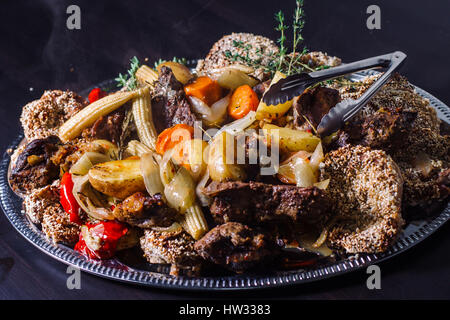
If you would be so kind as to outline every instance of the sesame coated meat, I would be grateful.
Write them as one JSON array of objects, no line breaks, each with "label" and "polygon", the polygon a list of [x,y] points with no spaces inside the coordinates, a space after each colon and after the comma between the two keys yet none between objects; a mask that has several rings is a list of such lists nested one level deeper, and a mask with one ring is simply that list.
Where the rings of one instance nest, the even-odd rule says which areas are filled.
[{"label": "sesame coated meat", "polygon": [[328,236],[329,245],[333,248],[351,253],[364,252],[368,253],[383,252],[392,244],[399,234],[403,225],[403,220],[401,214],[402,192],[403,181],[397,166],[393,160],[383,151],[361,146],[346,146],[327,154],[321,169],[321,179],[330,179],[330,183],[327,189],[328,194],[332,202],[334,214]]}]

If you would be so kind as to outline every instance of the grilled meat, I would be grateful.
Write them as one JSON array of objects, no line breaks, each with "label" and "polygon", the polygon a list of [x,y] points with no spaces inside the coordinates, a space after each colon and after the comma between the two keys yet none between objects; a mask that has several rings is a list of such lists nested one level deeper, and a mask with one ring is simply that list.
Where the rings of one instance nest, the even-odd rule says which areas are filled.
[{"label": "grilled meat", "polygon": [[[259,60],[261,66],[267,66],[272,59],[270,55],[278,53],[279,49],[273,41],[265,37],[248,33],[233,33],[230,35],[226,35],[217,41],[212,47],[204,60],[200,60],[197,66],[197,74],[213,75],[214,70],[238,63],[228,56],[238,54],[246,56],[247,54],[246,50],[235,45],[235,43],[242,41],[244,43],[251,46],[248,55],[250,59]],[[262,68],[256,68],[254,72],[251,75],[263,81],[269,78],[270,75]]]},{"label": "grilled meat", "polygon": [[58,134],[59,127],[73,115],[85,107],[88,103],[83,98],[75,93],[70,91],[53,90],[51,91],[45,91],[41,98],[31,102],[24,106],[20,120],[23,127],[24,133],[27,141],[46,138],[49,136]]},{"label": "grilled meat", "polygon": [[264,92],[268,90],[270,86],[271,80],[266,80],[268,81],[261,82],[252,88],[257,95],[259,100],[261,100],[263,96]]},{"label": "grilled meat", "polygon": [[265,262],[273,257],[276,252],[276,246],[269,240],[267,236],[248,227],[242,224],[234,222],[229,222],[224,224],[217,226],[211,230],[201,239],[196,242],[194,247],[198,254],[204,259],[219,265],[227,269],[240,273],[260,263]]},{"label": "grilled meat", "polygon": [[319,86],[312,89],[307,89],[301,96],[294,98],[293,108],[294,124],[298,130],[311,130],[317,128],[317,127],[324,115],[328,113],[330,109],[340,102],[340,96],[338,91],[334,89]]},{"label": "grilled meat", "polygon": [[92,126],[90,130],[90,137],[98,139],[105,139],[117,144],[119,142],[122,132],[123,123],[125,116],[125,108],[124,106],[106,116],[99,118]]},{"label": "grilled meat", "polygon": [[186,270],[190,272],[194,275],[199,273],[201,266],[201,259],[194,249],[195,240],[188,234],[182,230],[171,232],[164,232],[146,229],[143,236],[140,241],[141,247],[144,252],[144,257],[151,263],[158,263],[171,264],[171,275],[177,275],[182,270]]},{"label": "grilled meat", "polygon": [[231,221],[245,223],[250,225],[268,221],[278,220],[286,222],[309,223],[319,226],[325,223],[328,217],[329,209],[329,202],[327,197],[322,190],[314,187],[310,188],[301,188],[291,185],[274,185],[257,182],[238,182],[223,182],[221,183],[213,182],[205,188],[205,194],[213,198],[213,202],[210,208],[211,213],[217,223],[222,223]]},{"label": "grilled meat", "polygon": [[[429,102],[416,93],[414,87],[403,77],[395,73],[388,83],[371,99],[358,116],[347,124],[339,134],[338,146],[353,144],[360,144],[382,149],[387,152],[398,165],[404,180],[403,202],[406,207],[419,206],[426,206],[432,202],[445,198],[448,194],[439,184],[438,180],[440,174],[450,167],[450,136],[441,134],[441,122],[438,118],[436,112]],[[377,76],[371,76],[352,88],[348,86],[339,88],[342,97],[358,98],[377,78]],[[431,169],[424,171],[422,166],[417,166],[419,156],[423,158],[423,153],[429,158],[427,166]]]},{"label": "grilled meat", "polygon": [[353,145],[357,144],[374,148],[382,149],[386,151],[395,149],[406,139],[417,115],[417,112],[412,111],[408,111],[397,113],[391,113],[387,111],[385,112],[378,112],[365,118],[352,122],[346,126],[339,136],[337,143],[338,146]]},{"label": "grilled meat", "polygon": [[74,244],[78,241],[80,232],[80,225],[70,221],[69,215],[65,212],[59,202],[54,202],[54,203],[46,207],[43,212],[42,222],[41,223],[44,234],[55,243],[62,243],[70,245]]},{"label": "grilled meat", "polygon": [[399,234],[404,223],[401,215],[402,189],[403,182],[401,174],[395,162],[383,151],[361,146],[346,146],[327,154],[324,161],[324,165],[321,170],[321,179],[330,179],[330,183],[326,191],[331,199],[334,213],[327,240],[330,247],[350,253],[364,252],[368,253],[383,252],[393,243]]},{"label": "grilled meat", "polygon": [[60,188],[58,179],[52,185],[48,185],[44,187],[36,189],[29,193],[25,195],[24,199],[24,203],[25,211],[28,216],[33,223],[37,224],[42,222],[45,209],[52,205],[59,203],[60,194],[59,190]]},{"label": "grilled meat", "polygon": [[171,127],[177,124],[186,124],[192,126],[194,126],[196,119],[191,109],[190,105],[185,96],[182,83],[177,80],[169,67],[163,66],[161,69],[156,87],[154,92],[154,96],[152,100],[153,119],[158,119],[155,124],[157,131],[160,132],[169,127]]},{"label": "grilled meat", "polygon": [[58,137],[54,136],[50,136],[46,138],[34,140],[27,144],[21,153],[20,153],[12,167],[10,179],[11,188],[16,192],[25,193],[31,191],[36,188],[40,188],[45,186],[51,184],[53,180],[59,178],[59,166],[52,161],[52,157],[58,150],[61,143]]},{"label": "grilled meat", "polygon": [[164,227],[168,227],[173,223],[176,212],[174,209],[168,207],[164,202],[161,194],[157,194],[153,196],[145,195],[141,192],[137,192],[127,198],[116,206],[113,211],[113,215],[117,220],[128,223],[128,224],[142,228],[149,228],[157,226]]}]

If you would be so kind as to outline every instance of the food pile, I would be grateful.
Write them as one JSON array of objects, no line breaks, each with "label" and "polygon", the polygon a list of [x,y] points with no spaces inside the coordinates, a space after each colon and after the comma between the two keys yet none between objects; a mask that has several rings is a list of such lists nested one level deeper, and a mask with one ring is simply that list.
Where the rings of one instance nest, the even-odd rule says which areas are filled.
[{"label": "food pile", "polygon": [[[401,232],[411,208],[423,208],[446,201],[449,194],[449,136],[441,133],[441,122],[427,100],[420,97],[404,77],[396,74],[367,105],[358,117],[331,136],[321,140],[315,130],[322,117],[342,99],[359,97],[377,77],[368,77],[357,83],[344,78],[328,81],[308,89],[300,96],[279,105],[265,105],[261,98],[271,85],[287,75],[280,61],[280,49],[271,39],[244,33],[234,33],[220,39],[193,72],[179,61],[165,61],[152,68],[133,59],[129,75],[119,77],[123,87],[114,93],[95,88],[86,100],[74,92],[55,90],[45,92],[40,99],[29,103],[23,109],[21,120],[26,140],[12,155],[10,183],[14,191],[23,196],[25,211],[33,223],[40,224],[45,235],[54,242],[67,244],[91,259],[111,259],[120,251],[138,247],[148,263],[171,264],[171,273],[197,275],[208,270],[225,270],[240,273],[256,268],[280,267],[286,260],[283,255],[284,249],[294,247],[305,253],[294,266],[310,266],[324,258],[336,258],[344,254],[384,252],[393,244]],[[339,65],[341,60],[320,52],[302,52],[291,53],[287,70],[318,70]]]}]

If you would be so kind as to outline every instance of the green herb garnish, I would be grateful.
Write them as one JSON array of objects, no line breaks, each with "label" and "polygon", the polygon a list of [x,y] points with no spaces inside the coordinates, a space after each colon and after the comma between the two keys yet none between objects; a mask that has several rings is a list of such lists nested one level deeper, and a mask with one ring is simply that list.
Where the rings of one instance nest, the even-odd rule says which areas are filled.
[{"label": "green herb garnish", "polygon": [[[273,76],[277,70],[287,75],[308,71],[315,71],[315,69],[300,61],[301,57],[308,52],[307,47],[300,48],[304,40],[302,33],[305,23],[303,6],[304,0],[296,0],[296,8],[293,15],[292,29],[293,33],[292,48],[288,53],[286,31],[290,28],[287,26],[284,13],[280,11],[275,14],[275,19],[277,23],[275,30],[280,32],[280,37],[276,40],[280,51],[276,53],[271,52],[265,53],[258,50],[254,51],[259,58],[252,59],[249,54],[252,47],[250,44],[246,44],[241,41],[233,41],[233,46],[237,48],[243,49],[243,54],[233,53],[229,50],[224,53],[226,57],[234,61],[243,63],[251,67],[262,69]],[[263,58],[267,57],[270,61],[266,64],[262,65]]]},{"label": "green herb garnish", "polygon": [[117,87],[127,87],[129,91],[130,90],[133,90],[137,88],[137,80],[135,76],[136,71],[138,70],[140,66],[140,62],[136,56],[134,56],[130,61],[130,67],[126,74],[124,74],[124,75],[120,73],[118,77],[114,80],[117,82]]}]

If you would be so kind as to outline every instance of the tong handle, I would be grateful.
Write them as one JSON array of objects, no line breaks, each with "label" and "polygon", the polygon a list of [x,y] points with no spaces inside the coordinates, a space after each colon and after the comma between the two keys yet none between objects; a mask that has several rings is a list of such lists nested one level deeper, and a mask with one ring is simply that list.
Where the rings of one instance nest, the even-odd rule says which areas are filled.
[{"label": "tong handle", "polygon": [[390,61],[390,65],[388,69],[368,90],[359,98],[355,101],[355,105],[346,112],[343,117],[342,120],[344,123],[352,119],[366,104],[370,100],[374,94],[376,94],[381,87],[388,81],[391,76],[403,63],[407,56],[406,54],[400,51],[393,52]]},{"label": "tong handle", "polygon": [[365,59],[350,63],[327,69],[316,71],[309,73],[309,76],[318,82],[330,79],[352,73],[365,70],[370,69],[377,67],[387,67],[390,65],[393,58],[396,52],[386,54]]}]

